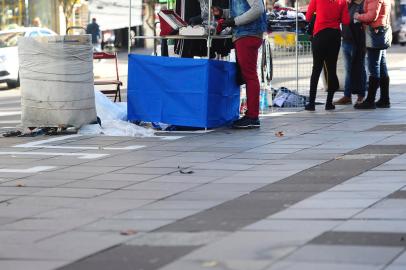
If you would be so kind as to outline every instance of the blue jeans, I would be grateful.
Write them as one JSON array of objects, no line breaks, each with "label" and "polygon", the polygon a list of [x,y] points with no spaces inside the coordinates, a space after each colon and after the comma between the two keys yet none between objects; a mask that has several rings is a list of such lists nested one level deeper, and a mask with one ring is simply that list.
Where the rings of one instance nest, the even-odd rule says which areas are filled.
[{"label": "blue jeans", "polygon": [[388,72],[386,62],[386,50],[384,50],[368,48],[367,50],[368,60],[368,67],[370,75],[371,76],[377,78],[383,78],[388,77]]},{"label": "blue jeans", "polygon": [[[342,40],[342,47],[344,58],[344,63],[346,72],[345,77],[345,79],[344,96],[349,97],[351,97],[352,92],[351,85],[351,80],[354,78],[351,78],[352,70],[352,64],[353,58],[356,52],[356,48],[353,43]],[[367,76],[365,67],[365,63],[361,64],[362,70],[360,75],[361,85],[361,89],[357,89],[357,94],[362,97],[366,96],[365,95],[366,89],[366,84]]]}]

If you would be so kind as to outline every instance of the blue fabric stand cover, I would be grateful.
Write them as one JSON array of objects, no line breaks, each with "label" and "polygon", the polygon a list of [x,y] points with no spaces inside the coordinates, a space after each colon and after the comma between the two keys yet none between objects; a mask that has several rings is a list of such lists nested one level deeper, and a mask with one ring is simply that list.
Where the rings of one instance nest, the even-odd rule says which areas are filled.
[{"label": "blue fabric stand cover", "polygon": [[214,128],[227,124],[239,117],[240,89],[236,82],[236,64],[224,61],[149,56],[130,54],[128,68],[128,120],[138,120],[150,122],[160,122],[173,125],[208,128]]}]

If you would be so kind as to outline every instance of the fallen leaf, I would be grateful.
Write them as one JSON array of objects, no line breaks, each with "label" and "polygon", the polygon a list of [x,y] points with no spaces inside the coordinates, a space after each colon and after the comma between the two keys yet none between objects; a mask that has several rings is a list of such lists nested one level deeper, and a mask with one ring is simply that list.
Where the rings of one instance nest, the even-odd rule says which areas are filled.
[{"label": "fallen leaf", "polygon": [[128,235],[133,235],[137,233],[137,231],[130,229],[128,230],[124,230],[120,232],[121,235],[130,236]]},{"label": "fallen leaf", "polygon": [[25,184],[21,182],[17,182],[16,185],[16,187],[25,187],[26,185]]},{"label": "fallen leaf", "polygon": [[276,137],[283,137],[285,135],[283,131],[277,131],[275,134]]}]

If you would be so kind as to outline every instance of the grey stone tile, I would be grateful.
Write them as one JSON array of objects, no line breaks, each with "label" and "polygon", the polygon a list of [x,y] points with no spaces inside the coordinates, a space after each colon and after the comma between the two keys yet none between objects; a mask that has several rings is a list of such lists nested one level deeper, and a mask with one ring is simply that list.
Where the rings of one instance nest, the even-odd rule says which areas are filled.
[{"label": "grey stone tile", "polygon": [[219,178],[218,176],[197,176],[197,173],[190,175],[180,175],[182,174],[176,175],[167,175],[158,177],[152,180],[151,181],[151,182],[164,183],[197,183],[202,184],[212,182]]},{"label": "grey stone tile", "polygon": [[251,260],[229,260],[213,261],[209,260],[203,261],[180,260],[172,263],[160,269],[163,270],[178,270],[182,269],[205,270],[210,269],[215,270],[262,270],[271,263],[269,261]]},{"label": "grey stone tile", "polygon": [[96,197],[96,198],[87,199],[73,203],[70,207],[72,208],[81,209],[89,211],[93,211],[105,213],[109,213],[113,214],[118,213],[129,210],[139,208],[152,203],[155,200],[139,200],[133,199],[135,200],[121,199],[109,199],[107,200],[103,198]]},{"label": "grey stone tile", "polygon": [[33,195],[36,196],[60,197],[82,198],[90,198],[95,197],[111,192],[111,190],[103,189],[78,188],[64,188],[60,187],[62,188],[48,188],[42,191],[34,193]]},{"label": "grey stone tile", "polygon": [[376,204],[373,208],[386,209],[405,209],[406,207],[406,200],[402,199],[386,199]]},{"label": "grey stone tile", "polygon": [[287,209],[280,212],[269,217],[271,219],[324,219],[333,220],[337,219],[341,220],[342,219],[348,219],[355,215],[364,209],[334,209],[334,212],[330,209]]},{"label": "grey stone tile", "polygon": [[186,247],[167,247],[163,246],[159,247],[148,247],[128,246],[122,245],[105,251],[69,265],[60,269],[61,270],[86,270],[90,269],[107,270],[113,269],[128,270],[154,270],[159,268],[186,254],[192,250],[192,247],[184,246]]},{"label": "grey stone tile", "polygon": [[328,220],[261,220],[244,228],[243,230],[248,231],[271,231],[276,232],[280,231],[287,232],[291,231],[296,232],[305,232],[310,231],[320,232],[328,231],[332,229],[342,223],[344,221]]},{"label": "grey stone tile", "polygon": [[93,170],[93,172],[73,172],[65,173],[56,171],[48,172],[43,172],[27,177],[30,179],[69,179],[76,180],[83,179],[97,175],[102,174],[97,171],[98,170]]},{"label": "grey stone tile", "polygon": [[293,253],[293,254],[285,258],[286,261],[319,263],[320,262],[325,263],[342,264],[340,263],[355,264],[380,265],[385,265],[396,257],[403,249],[399,247],[377,247],[355,246],[343,246],[315,245],[307,245]]},{"label": "grey stone tile", "polygon": [[171,196],[168,200],[205,200],[203,201],[210,200],[230,200],[239,197],[249,192],[243,192],[241,191],[235,192],[217,191],[209,193],[205,192],[186,191],[179,194]]},{"label": "grey stone tile", "polygon": [[340,263],[329,263],[307,262],[285,262],[281,261],[264,270],[328,270],[378,270],[382,269],[383,265],[356,264]]},{"label": "grey stone tile", "polygon": [[160,190],[165,191],[180,192],[191,189],[202,184],[198,183],[180,183],[160,182],[153,182],[149,181],[147,182],[146,182],[134,184],[125,188],[127,190]]},{"label": "grey stone tile", "polygon": [[132,210],[122,213],[118,215],[114,216],[114,218],[121,219],[173,219],[171,220],[181,219],[194,214],[196,213],[196,210],[140,210],[136,209],[138,210]]},{"label": "grey stone tile", "polygon": [[372,205],[378,201],[378,199],[318,199],[310,198],[300,202],[296,204],[291,207],[293,209],[331,209],[362,208],[366,208]]},{"label": "grey stone tile", "polygon": [[137,232],[146,232],[155,230],[159,228],[171,223],[175,220],[165,219],[142,219],[144,220],[138,219],[102,219],[93,223],[77,228],[78,231],[89,232],[114,232],[118,233],[122,231],[130,230],[134,230]]},{"label": "grey stone tile", "polygon": [[59,261],[45,260],[41,261],[33,260],[0,260],[0,269],[5,270],[24,270],[28,269],[33,270],[53,270],[66,264],[68,263],[65,261]]},{"label": "grey stone tile", "polygon": [[406,266],[406,265],[390,265],[386,268],[384,269],[386,270],[404,270]]},{"label": "grey stone tile", "polygon": [[406,233],[406,220],[349,220],[333,230],[338,231],[362,232],[371,232],[394,233]]},{"label": "grey stone tile", "polygon": [[373,219],[394,220],[406,220],[406,209],[399,208],[395,209],[383,208],[369,208],[354,217],[354,219]]},{"label": "grey stone tile", "polygon": [[[5,249],[8,245],[22,245],[26,244],[33,243],[39,240],[52,235],[56,233],[55,232],[37,231],[24,231],[12,229],[6,230],[8,229],[2,227],[0,230],[0,240]],[[1,253],[0,254],[0,258],[4,258]]]},{"label": "grey stone tile", "polygon": [[200,192],[206,192],[208,193],[220,191],[233,192],[250,192],[259,188],[265,185],[264,183],[241,183],[243,184],[235,183],[231,184],[213,183],[209,183],[192,189],[191,191]]},{"label": "grey stone tile", "polygon": [[202,210],[211,208],[218,205],[222,203],[222,201],[199,201],[181,200],[177,201],[164,199],[164,200],[157,201],[147,205],[141,207],[140,209],[171,210],[177,209],[182,210]]},{"label": "grey stone tile", "polygon": [[44,190],[44,188],[30,187],[19,187],[15,186],[11,187],[7,186],[0,186],[0,195],[5,196],[19,196],[31,194],[36,193],[42,190]]},{"label": "grey stone tile", "polygon": [[165,198],[177,193],[177,192],[170,191],[154,190],[119,190],[108,193],[100,197],[107,199],[120,199],[139,200],[157,200]]},{"label": "grey stone tile", "polygon": [[6,182],[0,185],[1,186],[15,187],[22,184],[26,187],[57,187],[71,182],[75,180],[67,179],[18,179],[20,180],[15,180]]},{"label": "grey stone tile", "polygon": [[392,263],[396,265],[401,265],[406,266],[406,252],[404,252]]},{"label": "grey stone tile", "polygon": [[248,177],[246,176],[230,176],[222,178],[218,180],[214,181],[214,183],[223,184],[243,184],[258,183],[271,184],[279,181],[285,177],[284,175],[274,176],[276,175],[267,175],[261,174],[263,175],[253,176]]},{"label": "grey stone tile", "polygon": [[68,231],[83,225],[91,222],[96,219],[90,217],[89,218],[71,219],[50,219],[38,218],[24,219],[11,223],[2,226],[1,229],[7,230],[24,231],[36,231],[55,232],[53,233]]},{"label": "grey stone tile", "polygon": [[201,248],[184,257],[187,260],[269,260],[267,261],[278,259],[287,255],[317,235],[313,233],[309,232],[302,233],[298,232],[237,232],[214,243]]},{"label": "grey stone tile", "polygon": [[375,127],[371,128],[365,131],[367,131],[401,131],[406,131],[406,125],[402,124],[397,124],[399,125],[378,125]]},{"label": "grey stone tile", "polygon": [[5,218],[18,218],[18,219],[30,217],[40,213],[48,211],[55,208],[56,207],[48,206],[41,206],[23,207],[16,205],[7,205],[4,203],[0,205],[0,217]]},{"label": "grey stone tile", "polygon": [[311,244],[330,245],[341,245],[364,246],[373,246],[402,247],[406,247],[405,234],[403,233],[382,233],[360,232],[340,232],[334,231],[332,232],[326,232],[311,241]]},{"label": "grey stone tile", "polygon": [[77,166],[73,166],[65,168],[66,169],[59,170],[56,172],[63,173],[71,173],[69,172],[80,173],[84,172],[93,173],[91,172],[97,171],[100,174],[105,173],[109,173],[120,170],[121,168],[125,168],[123,167],[103,166],[99,166],[98,165],[97,170],[95,170],[95,167],[91,166],[87,166],[79,165]]},{"label": "grey stone tile", "polygon": [[152,175],[132,174],[109,173],[105,174],[94,176],[87,178],[87,180],[109,181],[126,181],[124,182],[130,181],[135,183],[137,182],[141,182],[156,178],[160,176],[161,175],[155,174],[157,175],[150,174]]},{"label": "grey stone tile", "polygon": [[71,182],[65,184],[59,187],[68,188],[75,188],[94,189],[105,189],[109,190],[125,188],[134,184],[135,183],[131,181],[127,181],[101,180],[81,180],[77,181]]},{"label": "grey stone tile", "polygon": [[154,232],[146,234],[140,235],[126,243],[126,245],[143,246],[181,246],[203,246],[219,240],[226,236],[230,234],[226,232],[221,232],[211,231],[209,232],[188,232],[190,233],[182,232]]},{"label": "grey stone tile", "polygon": [[153,168],[143,167],[134,166],[123,169],[114,171],[116,172],[114,173],[123,174],[136,174],[155,175],[165,175],[179,171],[180,170],[176,167],[170,168]]}]

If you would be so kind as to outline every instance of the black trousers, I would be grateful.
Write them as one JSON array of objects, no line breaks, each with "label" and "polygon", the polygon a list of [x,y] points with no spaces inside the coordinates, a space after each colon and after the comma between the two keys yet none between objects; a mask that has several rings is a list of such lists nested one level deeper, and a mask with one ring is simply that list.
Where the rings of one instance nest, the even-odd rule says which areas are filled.
[{"label": "black trousers", "polygon": [[328,28],[322,30],[315,35],[312,40],[313,64],[312,73],[310,83],[310,102],[314,102],[316,97],[317,91],[318,82],[324,65],[326,66],[327,76],[328,91],[332,100],[332,96],[336,90],[337,91],[339,87],[339,83],[336,72],[337,70],[337,61],[340,48],[341,44],[341,34],[339,30],[335,29]]}]

